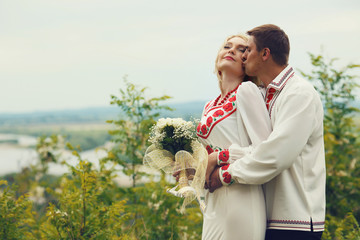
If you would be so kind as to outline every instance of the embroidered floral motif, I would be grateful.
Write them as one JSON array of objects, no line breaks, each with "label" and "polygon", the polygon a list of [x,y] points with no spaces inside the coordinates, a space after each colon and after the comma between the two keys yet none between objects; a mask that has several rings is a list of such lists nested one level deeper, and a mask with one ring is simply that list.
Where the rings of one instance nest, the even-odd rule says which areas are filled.
[{"label": "embroidered floral motif", "polygon": [[209,155],[210,154],[215,151],[208,145],[207,144],[206,149]]},{"label": "embroidered floral motif", "polygon": [[231,182],[231,176],[228,172],[224,172],[222,176],[223,176],[223,181],[228,184]]},{"label": "embroidered floral motif", "polygon": [[209,102],[205,108],[205,112],[196,130],[199,137],[206,139],[216,124],[229,116],[236,111],[236,92],[237,91],[233,92],[229,99],[222,105],[220,105],[214,106],[214,100]]},{"label": "embroidered floral motif", "polygon": [[227,112],[231,111],[233,108],[233,103],[230,102],[226,104],[223,106],[223,109]]},{"label": "embroidered floral motif", "polygon": [[223,166],[220,169],[220,173],[221,181],[222,181],[224,185],[230,185],[235,181],[232,178],[231,174],[227,171],[229,167],[229,164],[227,164]]},{"label": "embroidered floral motif", "polygon": [[267,89],[265,100],[266,98],[266,106],[269,112],[271,118],[271,114],[274,103],[285,85],[286,85],[287,81],[294,76],[294,72],[292,68],[290,67],[279,80],[275,81],[275,80],[271,82],[268,86],[268,91]]},{"label": "embroidered floral motif", "polygon": [[276,89],[272,88],[269,88],[268,93],[266,99],[266,106],[269,111],[269,104],[273,97],[275,92],[276,92]]},{"label": "embroidered floral motif", "polygon": [[213,121],[213,118],[211,116],[207,118],[207,123],[206,123],[208,127],[210,127]]},{"label": "embroidered floral motif", "polygon": [[210,154],[215,151],[216,152],[222,151],[222,148],[215,146],[214,146],[210,144],[211,145],[207,145],[206,148],[207,151],[209,155]]},{"label": "embroidered floral motif", "polygon": [[236,98],[235,94],[233,97],[232,95],[231,99],[230,97],[228,101],[231,102],[235,102]]},{"label": "embroidered floral motif", "polygon": [[199,123],[196,130],[198,132],[200,132],[201,128],[201,123]]},{"label": "embroidered floral motif", "polygon": [[218,165],[222,166],[226,164],[228,164],[229,156],[229,151],[230,150],[226,149],[222,151],[218,154]]},{"label": "embroidered floral motif", "polygon": [[229,164],[227,164],[223,166],[222,165],[221,170],[223,170],[224,171],[228,169],[229,168]]},{"label": "embroidered floral motif", "polygon": [[269,91],[267,91],[271,94],[275,93],[276,91],[277,90],[273,88],[269,88]]},{"label": "embroidered floral motif", "polygon": [[202,125],[201,130],[202,134],[205,134],[203,135],[207,134],[207,127],[204,123],[204,125]]},{"label": "embroidered floral motif", "polygon": [[218,117],[224,115],[224,114],[223,110],[217,110],[213,115],[213,117]]}]

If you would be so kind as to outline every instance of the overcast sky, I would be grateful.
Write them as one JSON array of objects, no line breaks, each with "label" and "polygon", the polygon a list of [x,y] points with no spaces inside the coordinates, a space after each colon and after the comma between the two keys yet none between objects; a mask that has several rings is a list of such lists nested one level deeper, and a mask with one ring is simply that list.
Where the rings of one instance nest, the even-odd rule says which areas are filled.
[{"label": "overcast sky", "polygon": [[349,63],[360,63],[360,0],[313,0],[293,1],[277,0],[267,1],[215,0],[45,0],[0,0],[0,112],[25,112],[98,106],[109,106],[111,94],[118,95],[118,89],[124,86],[123,77],[127,75],[128,80],[143,87],[148,87],[148,95],[154,97],[166,94],[173,97],[172,102],[207,100],[214,97],[219,93],[216,77],[213,72],[214,62],[219,46],[228,35],[244,32],[258,25],[269,23],[278,25],[288,34],[291,43],[290,64],[297,69],[307,71],[311,69],[308,52],[339,58],[338,65],[343,66]]}]

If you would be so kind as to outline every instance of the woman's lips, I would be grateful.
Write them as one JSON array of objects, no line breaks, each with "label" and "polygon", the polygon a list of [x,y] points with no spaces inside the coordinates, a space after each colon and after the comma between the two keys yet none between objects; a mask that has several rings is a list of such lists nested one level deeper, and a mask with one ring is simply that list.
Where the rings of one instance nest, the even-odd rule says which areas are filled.
[{"label": "woman's lips", "polygon": [[227,56],[223,58],[225,59],[235,61],[234,58],[230,57],[231,56]]}]

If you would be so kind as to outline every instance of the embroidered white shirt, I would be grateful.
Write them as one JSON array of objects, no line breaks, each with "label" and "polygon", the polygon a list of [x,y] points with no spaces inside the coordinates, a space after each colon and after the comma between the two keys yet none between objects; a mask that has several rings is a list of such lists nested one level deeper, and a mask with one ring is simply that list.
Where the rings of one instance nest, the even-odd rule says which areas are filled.
[{"label": "embroidered white shirt", "polygon": [[289,65],[267,87],[265,100],[271,119],[273,130],[268,139],[252,149],[241,147],[237,144],[232,144],[229,148],[229,153],[232,164],[227,169],[233,181],[246,184],[264,184],[268,223],[268,229],[281,229],[311,231],[323,231],[325,218],[325,186],[326,178],[323,133],[323,107],[319,95],[310,83],[296,75]]},{"label": "embroidered white shirt", "polygon": [[[224,103],[216,104],[216,100],[211,101],[205,106],[200,123],[197,128],[197,133],[199,141],[205,146],[209,153],[216,151],[222,154],[222,161],[231,163],[228,158],[228,149],[231,144],[236,143],[243,147],[259,144],[268,137],[271,131],[271,124],[268,112],[264,103],[264,96],[257,86],[251,82],[243,82],[229,97]],[[221,188],[212,193],[206,190],[204,194],[205,196],[206,208],[203,214],[203,220],[202,239],[217,239],[221,240],[238,239],[240,235],[242,239],[263,240],[265,236],[266,226],[266,217],[264,196],[262,186],[258,185],[233,184],[230,186]],[[224,182],[228,184],[230,179],[224,175]]]}]

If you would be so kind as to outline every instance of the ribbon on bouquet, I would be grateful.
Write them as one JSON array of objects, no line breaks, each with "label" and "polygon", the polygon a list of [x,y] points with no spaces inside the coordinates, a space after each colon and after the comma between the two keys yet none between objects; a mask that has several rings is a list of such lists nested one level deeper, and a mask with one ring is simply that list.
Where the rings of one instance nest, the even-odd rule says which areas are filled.
[{"label": "ribbon on bouquet", "polygon": [[[152,145],[147,149],[144,158],[144,163],[154,169],[161,170],[168,174],[171,174],[175,171],[179,171],[179,185],[167,190],[167,192],[177,197],[180,197],[184,199],[182,206],[180,210],[184,214],[186,206],[196,199],[198,201],[201,211],[203,212],[206,206],[202,196],[204,193],[205,175],[207,166],[208,154],[205,148],[199,142],[194,140],[191,144],[193,152],[192,154],[183,150],[177,152],[175,156],[166,150],[160,149]],[[192,175],[186,173],[195,171],[194,175]]]}]

